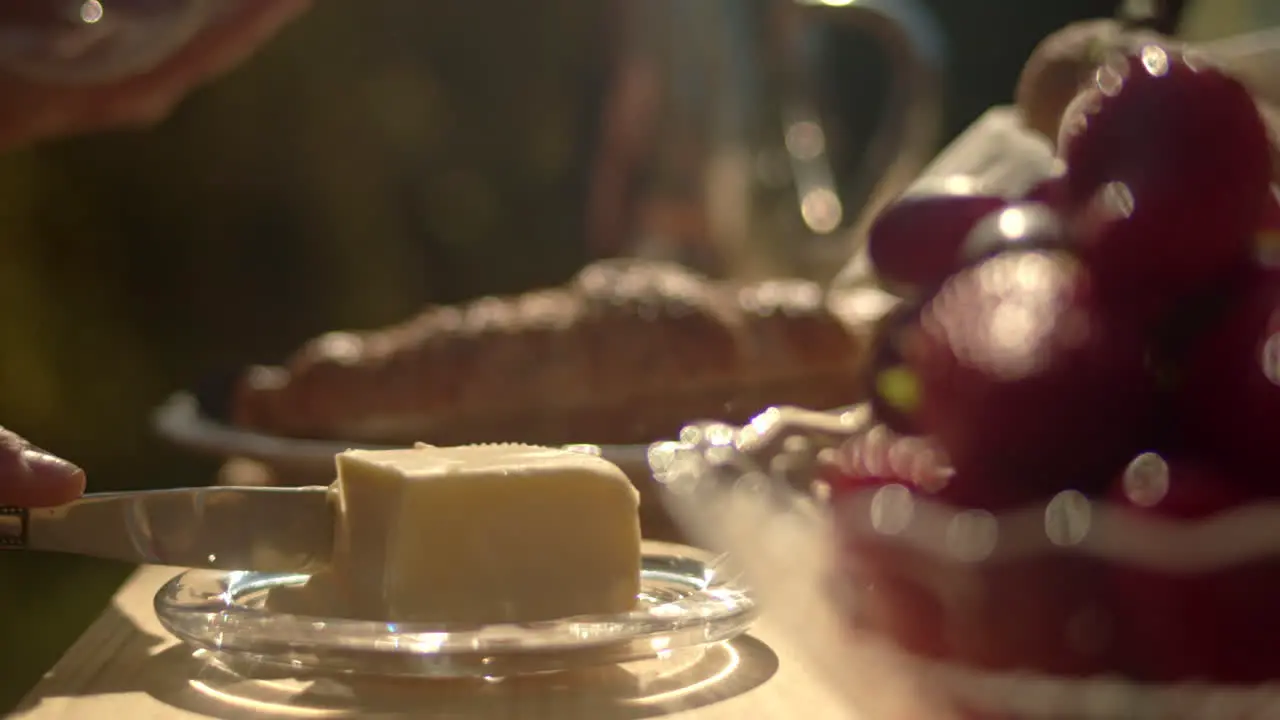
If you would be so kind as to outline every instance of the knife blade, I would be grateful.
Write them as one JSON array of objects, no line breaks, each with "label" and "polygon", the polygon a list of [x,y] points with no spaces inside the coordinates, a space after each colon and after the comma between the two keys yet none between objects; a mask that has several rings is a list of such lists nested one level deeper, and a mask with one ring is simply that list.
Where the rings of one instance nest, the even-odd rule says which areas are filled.
[{"label": "knife blade", "polygon": [[155,564],[207,569],[271,572],[312,572],[328,563],[334,542],[336,501],[328,486],[292,488],[263,488],[215,487],[90,494],[68,505],[39,509],[0,507],[0,550],[25,550],[67,553],[144,564]]}]

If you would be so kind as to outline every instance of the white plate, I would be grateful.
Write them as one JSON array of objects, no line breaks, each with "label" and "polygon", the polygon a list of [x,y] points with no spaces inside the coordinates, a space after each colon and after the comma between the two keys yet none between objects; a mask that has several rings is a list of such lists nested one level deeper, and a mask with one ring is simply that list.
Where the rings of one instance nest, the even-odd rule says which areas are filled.
[{"label": "white plate", "polygon": [[[349,449],[384,449],[390,446],[359,442],[291,438],[266,434],[235,427],[216,415],[216,408],[223,398],[208,397],[202,401],[201,395],[217,395],[219,389],[211,386],[208,392],[199,394],[185,391],[172,394],[153,414],[153,427],[159,436],[185,449],[220,457],[241,457],[259,461],[275,468],[295,472],[321,473],[327,477],[332,475],[335,455]],[[648,477],[647,445],[593,445],[581,444],[570,447],[598,453],[630,474],[637,472]],[[215,407],[215,412],[207,411],[208,406]]]}]

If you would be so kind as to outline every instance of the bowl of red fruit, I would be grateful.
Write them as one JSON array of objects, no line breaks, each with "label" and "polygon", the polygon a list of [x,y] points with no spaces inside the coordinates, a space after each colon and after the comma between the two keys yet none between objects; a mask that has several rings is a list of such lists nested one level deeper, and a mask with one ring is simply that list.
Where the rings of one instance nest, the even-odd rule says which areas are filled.
[{"label": "bowl of red fruit", "polygon": [[1280,269],[1272,265],[1280,214],[1272,184],[1271,141],[1251,95],[1230,75],[1177,46],[1148,43],[1112,52],[1064,116],[1057,150],[1066,170],[1019,199],[953,194],[910,197],[886,209],[869,234],[869,256],[881,281],[903,298],[881,324],[867,372],[867,404],[837,415],[775,408],[744,427],[705,424],[687,428],[680,440],[651,447],[650,460],[674,512],[700,540],[731,552],[774,614],[867,720],[922,718],[1229,720],[1280,717],[1280,437]]}]

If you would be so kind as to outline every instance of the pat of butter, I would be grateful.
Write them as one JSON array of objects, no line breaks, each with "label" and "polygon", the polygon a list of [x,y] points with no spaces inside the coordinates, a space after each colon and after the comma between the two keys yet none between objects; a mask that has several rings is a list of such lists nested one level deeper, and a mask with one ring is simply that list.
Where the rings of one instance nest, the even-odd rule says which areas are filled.
[{"label": "pat of butter", "polygon": [[350,450],[337,456],[340,520],[333,573],[343,588],[349,616],[386,620],[459,623],[529,622],[585,614],[626,612],[633,609],[639,588],[640,559],[639,494],[619,468],[597,456],[563,450],[519,445],[488,445],[442,448],[420,445],[412,449],[378,451]]}]

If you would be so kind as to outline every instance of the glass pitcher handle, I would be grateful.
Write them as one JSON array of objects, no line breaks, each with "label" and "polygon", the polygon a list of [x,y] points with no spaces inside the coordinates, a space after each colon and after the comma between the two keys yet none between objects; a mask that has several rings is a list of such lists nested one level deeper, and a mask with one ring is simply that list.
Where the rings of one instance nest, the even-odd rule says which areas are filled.
[{"label": "glass pitcher handle", "polygon": [[[814,244],[803,253],[828,269],[827,280],[860,249],[873,216],[907,187],[931,158],[940,140],[943,81],[946,53],[944,35],[929,10],[917,0],[794,0],[797,23],[788,23],[792,77],[783,110],[786,139],[803,220],[812,232],[805,241]],[[805,30],[815,24],[856,28],[871,35],[890,65],[889,97],[858,166],[846,174],[831,166],[830,158],[821,148],[822,127],[813,72],[800,48]]]}]

